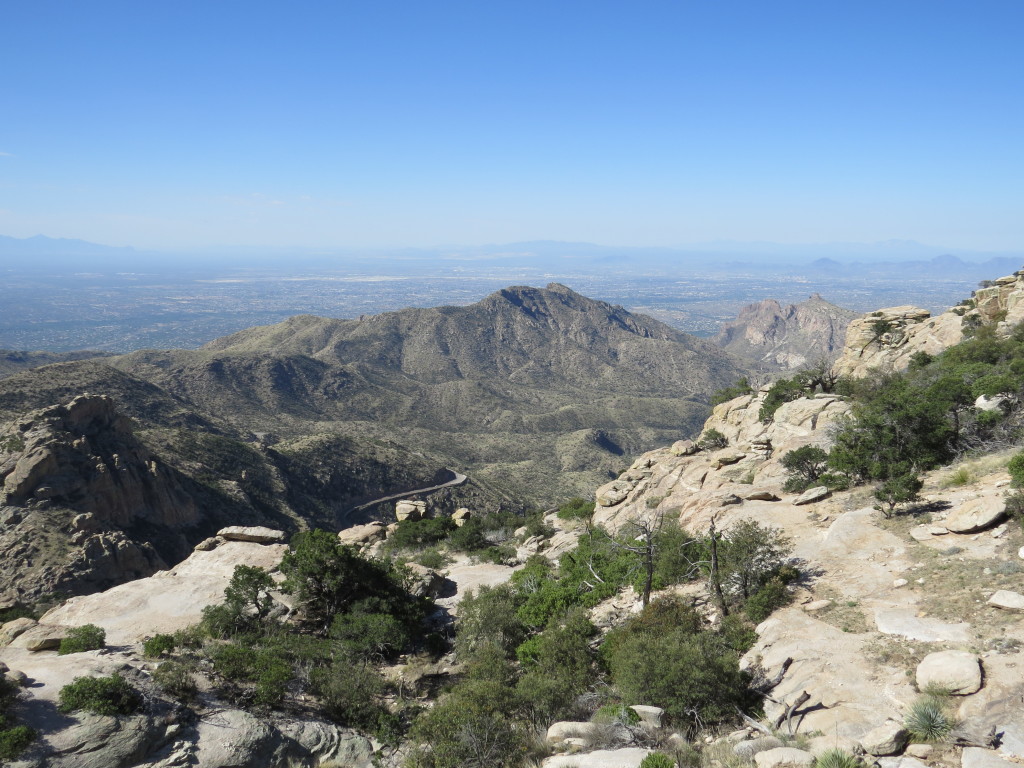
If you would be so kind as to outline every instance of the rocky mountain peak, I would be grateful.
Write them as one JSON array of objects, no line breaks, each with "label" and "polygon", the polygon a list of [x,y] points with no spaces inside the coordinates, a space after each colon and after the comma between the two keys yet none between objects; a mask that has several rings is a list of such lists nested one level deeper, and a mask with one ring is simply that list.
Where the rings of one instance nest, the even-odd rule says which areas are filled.
[{"label": "rocky mountain peak", "polygon": [[770,370],[783,370],[799,368],[818,359],[834,359],[839,354],[847,325],[856,317],[856,313],[831,304],[816,293],[803,302],[782,306],[777,300],[769,298],[743,308],[735,320],[725,325],[713,342],[745,361],[766,367]]}]

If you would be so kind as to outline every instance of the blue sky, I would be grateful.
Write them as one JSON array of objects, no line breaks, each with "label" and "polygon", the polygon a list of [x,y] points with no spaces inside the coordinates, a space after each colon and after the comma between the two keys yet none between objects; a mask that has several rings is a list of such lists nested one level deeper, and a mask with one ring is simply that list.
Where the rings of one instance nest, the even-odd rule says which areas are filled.
[{"label": "blue sky", "polygon": [[901,238],[965,248],[1008,250],[1024,248],[1024,3],[1019,0],[651,1],[297,2],[17,0],[4,5],[0,67],[0,234],[83,238],[108,244],[168,248],[211,245],[382,246],[465,244],[545,239],[586,241],[612,245],[676,245],[721,239],[789,242],[872,241]]}]

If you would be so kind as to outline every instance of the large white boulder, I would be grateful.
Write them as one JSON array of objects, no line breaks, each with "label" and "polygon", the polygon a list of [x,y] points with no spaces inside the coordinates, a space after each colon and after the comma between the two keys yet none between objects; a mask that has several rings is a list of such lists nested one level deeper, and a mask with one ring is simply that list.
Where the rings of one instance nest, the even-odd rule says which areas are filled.
[{"label": "large white boulder", "polygon": [[1001,609],[1016,612],[1024,612],[1024,595],[1010,590],[998,590],[988,599],[987,603],[992,606]]},{"label": "large white boulder", "polygon": [[555,756],[545,759],[541,764],[542,768],[638,768],[642,762],[652,751],[648,749],[633,747],[610,750],[598,750],[588,753]]},{"label": "large white boulder", "polygon": [[814,764],[816,758],[809,752],[791,747],[778,747],[756,753],[754,757],[755,762],[758,768],[784,768],[788,767],[805,768]]},{"label": "large white boulder", "polygon": [[990,527],[1002,520],[1006,513],[1005,499],[997,496],[986,496],[969,500],[951,512],[943,522],[943,526],[951,532],[962,534],[977,532]]},{"label": "large white boulder", "polygon": [[551,744],[558,744],[568,738],[580,738],[590,740],[595,734],[600,727],[598,724],[583,721],[579,722],[575,721],[560,721],[551,725],[548,729],[546,735],[547,742]]},{"label": "large white boulder", "polygon": [[982,687],[982,669],[980,659],[975,654],[965,651],[948,650],[929,654],[921,661],[916,670],[916,680],[918,688],[923,691],[929,687],[943,688],[954,694],[967,695],[977,692]]},{"label": "large white boulder", "polygon": [[902,724],[895,721],[890,720],[864,734],[860,739],[861,744],[867,754],[875,756],[884,756],[897,754],[901,752],[908,742],[909,734]]}]

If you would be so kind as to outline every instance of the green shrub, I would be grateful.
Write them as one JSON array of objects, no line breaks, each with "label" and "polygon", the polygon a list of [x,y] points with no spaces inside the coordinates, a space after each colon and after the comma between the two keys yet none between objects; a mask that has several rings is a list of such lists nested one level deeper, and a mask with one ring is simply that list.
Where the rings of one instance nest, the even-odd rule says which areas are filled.
[{"label": "green shrub", "polygon": [[728,446],[728,440],[725,435],[716,429],[711,428],[704,431],[698,439],[697,444],[700,449],[706,451],[717,450]]},{"label": "green shrub", "polygon": [[[347,653],[359,658],[380,660],[392,658],[410,643],[411,637],[408,629],[399,618],[387,613],[377,613],[361,610],[354,610],[348,613],[337,615],[331,625],[330,635],[340,643]],[[373,606],[367,606],[371,611]]]},{"label": "green shrub", "polygon": [[772,579],[747,600],[744,606],[744,611],[750,620],[756,624],[763,621],[776,610],[788,604],[792,598],[782,581],[778,579]]},{"label": "green shrub", "polygon": [[418,718],[411,731],[412,741],[428,745],[424,761],[416,764],[436,768],[460,768],[467,766],[513,768],[521,765],[527,741],[526,735],[515,719],[514,667],[506,658],[502,650],[494,646],[482,646],[466,667],[463,679],[431,709]]},{"label": "green shrub", "polygon": [[904,726],[910,733],[912,738],[916,741],[932,743],[941,741],[950,734],[955,724],[954,720],[947,714],[945,703],[939,698],[927,695],[919,698],[912,704],[904,722]]},{"label": "green shrub", "polygon": [[174,661],[165,661],[157,667],[153,674],[153,681],[160,689],[177,699],[188,702],[194,698],[198,690],[191,668],[185,664]]},{"label": "green shrub", "polygon": [[8,608],[0,609],[0,625],[19,618],[30,618],[36,621],[39,617],[39,613],[31,608],[21,604],[17,604]]},{"label": "green shrub", "polygon": [[280,703],[284,696],[286,687],[293,677],[292,667],[279,649],[271,648],[259,648],[230,644],[218,646],[210,655],[215,671],[225,679],[234,682],[245,682],[254,684],[253,691],[253,701],[256,705],[272,707]]},{"label": "green shrub", "polygon": [[703,627],[703,621],[700,615],[687,600],[677,594],[656,599],[643,608],[641,612],[631,617],[620,626],[610,631],[605,637],[600,648],[601,658],[607,663],[614,655],[617,648],[629,638],[662,635],[673,631],[696,635]]},{"label": "green shrub", "polygon": [[78,677],[59,691],[59,709],[63,712],[71,712],[81,710],[101,715],[128,715],[138,711],[142,703],[140,696],[130,684],[120,675],[116,674],[108,677]]},{"label": "green shrub", "polygon": [[595,507],[595,501],[576,497],[566,502],[559,507],[557,514],[559,519],[568,520],[573,520],[580,519],[589,520],[593,514]]},{"label": "green shrub", "polygon": [[414,557],[414,562],[431,569],[436,570],[440,570],[452,562],[451,558],[445,555],[435,546],[425,549]]},{"label": "green shrub", "polygon": [[1013,456],[1008,463],[1008,470],[1010,474],[1013,488],[1024,488],[1024,451]]},{"label": "green shrub", "polygon": [[676,725],[683,723],[713,725],[734,717],[736,708],[745,709],[750,705],[749,676],[739,668],[739,654],[726,646],[718,636],[706,633],[696,635],[675,631],[661,636],[643,635],[627,638],[616,647],[610,659],[611,679],[625,700],[640,701],[663,708]]},{"label": "green shrub", "polygon": [[807,390],[807,384],[803,378],[799,375],[791,379],[781,379],[775,382],[766,393],[759,411],[759,420],[764,423],[770,423],[774,418],[775,412],[784,404],[804,396]]},{"label": "green shrub", "polygon": [[710,404],[714,406],[745,395],[751,394],[753,390],[747,378],[742,378],[737,380],[734,385],[714,392],[711,397]]},{"label": "green shrub", "polygon": [[371,665],[362,662],[340,659],[329,667],[316,670],[311,674],[311,683],[314,693],[321,698],[323,711],[333,720],[342,725],[373,732],[383,711],[380,698],[384,690],[384,680]]},{"label": "green shrub", "polygon": [[158,634],[153,637],[146,640],[143,645],[143,652],[146,657],[151,658],[157,658],[163,655],[168,654],[176,648],[176,642],[174,636],[169,634]]},{"label": "green shrub", "polygon": [[[497,645],[507,656],[511,657],[527,637],[527,628],[517,614],[522,600],[509,584],[494,587],[482,586],[475,592],[470,589],[459,605],[459,626],[455,641],[457,653],[461,660],[471,657],[478,648],[488,644]],[[536,569],[536,562],[530,564]]]},{"label": "green shrub", "polygon": [[37,733],[28,726],[20,725],[11,728],[0,730],[0,761],[16,760],[24,750],[35,740]]},{"label": "green shrub", "polygon": [[1024,493],[1017,491],[1006,498],[1006,512],[1011,518],[1016,520],[1024,528]]},{"label": "green shrub", "polygon": [[470,553],[478,552],[492,546],[492,542],[487,539],[484,532],[485,528],[483,519],[478,518],[470,518],[461,526],[454,529],[449,538],[449,544],[454,550]]},{"label": "green shrub", "polygon": [[647,755],[641,762],[639,768],[676,768],[676,761],[666,754],[654,752]]},{"label": "green shrub", "polygon": [[88,624],[69,629],[66,637],[62,639],[58,651],[59,655],[63,655],[105,648],[105,630],[95,625]]},{"label": "green shrub", "polygon": [[447,539],[456,528],[455,523],[448,517],[426,518],[419,520],[404,520],[399,522],[393,532],[389,535],[387,540],[388,548],[403,549],[416,549],[438,543]]},{"label": "green shrub", "polygon": [[582,610],[577,609],[559,621],[551,621],[543,632],[519,646],[516,652],[526,671],[518,682],[516,693],[522,710],[534,725],[542,727],[555,720],[566,719],[571,713],[571,708],[577,697],[585,691],[593,676],[590,642],[596,630]]},{"label": "green shrub", "polygon": [[834,748],[823,752],[815,759],[814,768],[862,768],[863,763],[859,758],[842,749]]},{"label": "green shrub", "polygon": [[828,453],[818,446],[806,445],[785,454],[781,460],[782,465],[789,471],[789,476],[784,485],[784,489],[788,492],[801,492],[817,484],[819,480],[826,472],[828,459]]}]

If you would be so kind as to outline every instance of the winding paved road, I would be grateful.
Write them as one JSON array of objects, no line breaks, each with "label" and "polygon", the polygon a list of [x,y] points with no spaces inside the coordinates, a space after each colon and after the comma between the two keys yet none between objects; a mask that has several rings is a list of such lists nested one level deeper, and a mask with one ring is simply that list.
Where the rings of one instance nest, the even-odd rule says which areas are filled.
[{"label": "winding paved road", "polygon": [[453,475],[453,479],[437,485],[412,490],[377,498],[368,502],[352,507],[345,514],[345,518],[353,513],[371,506],[384,502],[401,499],[406,497],[420,494],[433,492],[448,487],[460,485],[468,479],[466,475],[461,474],[449,469],[447,471]]}]

